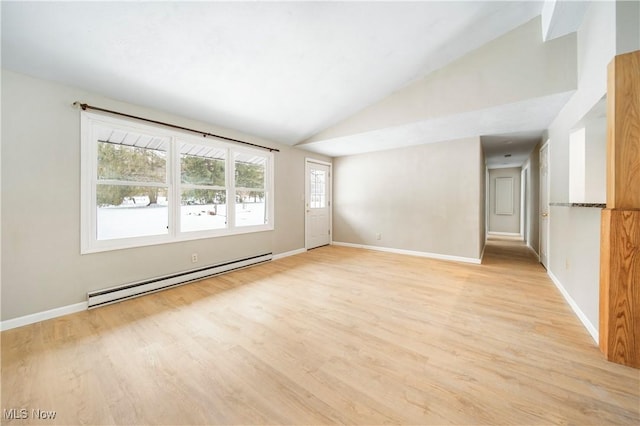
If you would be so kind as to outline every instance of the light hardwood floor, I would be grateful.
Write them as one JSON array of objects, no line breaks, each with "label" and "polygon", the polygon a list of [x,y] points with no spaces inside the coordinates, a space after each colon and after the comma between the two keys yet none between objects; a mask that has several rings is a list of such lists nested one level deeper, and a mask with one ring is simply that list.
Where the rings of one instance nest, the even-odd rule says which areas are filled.
[{"label": "light hardwood floor", "polygon": [[470,265],[342,247],[328,247],[125,302],[8,331],[2,333],[2,408],[56,410],[55,420],[2,421],[7,424],[383,424],[640,424],[640,371],[605,361],[595,344],[536,261],[522,243],[493,241],[487,248],[483,265]]}]

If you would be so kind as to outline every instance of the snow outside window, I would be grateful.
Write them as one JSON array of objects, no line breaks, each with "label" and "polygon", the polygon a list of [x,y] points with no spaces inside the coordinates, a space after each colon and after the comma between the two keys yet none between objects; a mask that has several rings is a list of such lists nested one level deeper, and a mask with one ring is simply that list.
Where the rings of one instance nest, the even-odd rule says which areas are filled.
[{"label": "snow outside window", "polygon": [[236,199],[235,220],[236,226],[242,227],[266,224],[268,220],[266,205],[266,167],[268,160],[266,156],[249,153],[235,153],[235,189]]},{"label": "snow outside window", "polygon": [[180,143],[180,173],[181,177],[180,222],[182,232],[202,231],[226,228],[228,224],[227,217],[226,164],[227,150],[206,145]]},{"label": "snow outside window", "polygon": [[93,252],[250,232],[256,232],[273,229],[272,180],[273,155],[264,151],[235,146],[213,138],[203,138],[140,123],[82,111],[82,253]]}]

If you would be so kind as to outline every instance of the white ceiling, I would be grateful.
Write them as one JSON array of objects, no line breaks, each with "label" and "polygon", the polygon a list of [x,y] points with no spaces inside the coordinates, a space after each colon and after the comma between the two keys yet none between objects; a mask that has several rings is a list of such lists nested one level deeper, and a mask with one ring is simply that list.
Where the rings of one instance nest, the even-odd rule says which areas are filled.
[{"label": "white ceiling", "polygon": [[[503,135],[507,135],[509,140],[523,139],[519,143],[528,144],[528,155],[542,136],[542,130],[546,129],[574,92],[570,91],[509,104],[436,118],[387,128],[304,144],[305,149],[337,157],[365,152],[465,138],[476,137],[480,135],[496,136],[500,141]],[[484,143],[487,165],[503,164],[502,153],[495,150],[486,151]],[[521,165],[527,156],[522,157],[514,155],[510,161],[510,165]],[[538,139],[532,146],[531,134],[536,134]],[[491,137],[487,138],[483,136],[483,140],[492,141]]]},{"label": "white ceiling", "polygon": [[542,3],[481,1],[463,2],[70,2],[12,2],[2,1],[2,66],[8,69],[72,85],[128,102],[158,109],[292,145],[336,123],[415,80],[513,29],[540,14]]},{"label": "white ceiling", "polygon": [[520,167],[526,162],[533,149],[541,140],[542,132],[538,131],[530,131],[528,132],[522,132],[508,133],[500,135],[485,136],[481,137],[481,141],[485,155],[487,168],[492,169],[497,168]]}]

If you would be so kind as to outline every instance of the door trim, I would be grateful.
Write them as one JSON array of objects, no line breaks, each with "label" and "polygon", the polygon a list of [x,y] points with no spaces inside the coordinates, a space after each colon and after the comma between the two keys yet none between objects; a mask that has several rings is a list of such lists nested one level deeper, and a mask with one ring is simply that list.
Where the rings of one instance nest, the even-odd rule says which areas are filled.
[{"label": "door trim", "polygon": [[[543,252],[542,237],[543,230],[541,217],[543,206],[541,201],[542,197],[542,185],[540,185],[539,194],[539,218],[538,216],[539,224],[539,257],[540,263],[544,266],[547,271],[549,271],[550,257],[550,224],[551,220],[550,215],[550,207],[547,212],[548,215],[546,219],[547,221],[545,240],[546,258],[544,259],[547,264],[543,263],[542,252]],[[545,148],[546,150],[547,174],[546,179],[546,192],[547,204],[550,205],[550,198],[551,190],[550,186],[551,178],[550,155],[551,147],[550,140],[548,137],[545,143],[540,147],[539,156]],[[542,177],[540,172],[539,177],[539,181]]]},{"label": "door trim", "polygon": [[522,165],[521,169],[520,180],[521,178],[520,187],[520,228],[519,232],[522,237],[524,242],[528,245],[527,236],[526,234],[528,225],[526,219],[526,211],[528,207],[526,200],[527,188],[526,189],[527,182],[527,167]]},{"label": "door trim", "polygon": [[306,212],[307,206],[310,200],[309,187],[307,180],[308,176],[308,169],[310,164],[318,164],[327,166],[329,169],[328,201],[329,213],[329,227],[330,231],[329,245],[333,245],[333,176],[332,163],[310,157],[305,157],[304,178],[304,184],[305,190],[303,207],[304,221],[304,230],[305,250],[309,250],[308,245],[308,240],[307,236],[308,216]]}]

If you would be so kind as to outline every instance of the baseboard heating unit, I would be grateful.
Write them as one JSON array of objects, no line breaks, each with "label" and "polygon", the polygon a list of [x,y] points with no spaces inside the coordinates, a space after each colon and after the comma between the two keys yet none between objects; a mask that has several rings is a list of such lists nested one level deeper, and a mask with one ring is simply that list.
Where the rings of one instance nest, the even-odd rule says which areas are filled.
[{"label": "baseboard heating unit", "polygon": [[251,257],[183,272],[142,281],[90,292],[87,294],[88,307],[92,308],[155,292],[205,278],[231,271],[266,262],[272,260],[272,253],[271,253]]}]

